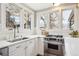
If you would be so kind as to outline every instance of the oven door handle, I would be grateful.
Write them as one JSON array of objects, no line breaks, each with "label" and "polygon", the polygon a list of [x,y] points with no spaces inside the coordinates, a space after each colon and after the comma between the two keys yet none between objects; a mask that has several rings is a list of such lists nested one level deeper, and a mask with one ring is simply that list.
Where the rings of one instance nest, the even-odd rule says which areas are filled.
[{"label": "oven door handle", "polygon": [[65,45],[61,43],[59,43],[55,42],[57,43],[53,42],[45,41],[44,42],[48,44],[48,43],[58,45]]}]

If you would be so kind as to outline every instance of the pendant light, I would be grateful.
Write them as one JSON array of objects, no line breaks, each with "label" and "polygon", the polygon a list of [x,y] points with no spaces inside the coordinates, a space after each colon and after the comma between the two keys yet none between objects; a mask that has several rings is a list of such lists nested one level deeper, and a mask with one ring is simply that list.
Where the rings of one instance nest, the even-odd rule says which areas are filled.
[{"label": "pendant light", "polygon": [[53,6],[59,6],[61,4],[59,3],[53,3]]}]

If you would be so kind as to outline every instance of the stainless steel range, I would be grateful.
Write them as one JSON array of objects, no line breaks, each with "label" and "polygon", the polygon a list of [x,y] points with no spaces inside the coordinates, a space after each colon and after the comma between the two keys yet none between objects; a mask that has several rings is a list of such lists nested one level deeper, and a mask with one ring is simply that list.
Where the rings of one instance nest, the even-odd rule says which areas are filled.
[{"label": "stainless steel range", "polygon": [[48,56],[49,55],[56,55],[60,56],[64,55],[63,51],[64,45],[64,40],[62,35],[48,35],[44,40],[44,54]]}]

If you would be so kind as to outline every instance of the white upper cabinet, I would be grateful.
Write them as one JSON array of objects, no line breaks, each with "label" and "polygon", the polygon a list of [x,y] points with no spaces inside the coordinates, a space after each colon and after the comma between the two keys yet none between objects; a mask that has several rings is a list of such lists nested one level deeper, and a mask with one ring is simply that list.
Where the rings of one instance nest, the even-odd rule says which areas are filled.
[{"label": "white upper cabinet", "polygon": [[30,13],[26,11],[28,10],[24,10],[24,16],[23,14],[24,18],[23,16],[24,20],[23,18],[24,22],[24,29],[28,29],[31,30],[31,26],[32,24],[31,23],[32,19],[31,15],[33,14]]},{"label": "white upper cabinet", "polygon": [[34,11],[30,9],[27,7],[26,7],[19,3],[4,3],[6,4],[1,3],[0,6],[0,17],[1,15],[0,20],[0,30],[1,34],[3,34],[1,37],[3,36],[4,39],[4,36],[7,40],[12,39],[14,39],[14,31],[16,36],[16,37],[20,37],[22,34],[22,36],[27,35],[33,34],[34,32],[34,28],[35,30],[34,25]]},{"label": "white upper cabinet", "polygon": [[[76,8],[76,4],[73,4],[69,5],[65,5],[52,8],[45,10],[44,10],[37,12],[36,16],[37,14],[37,29],[38,31],[36,32],[40,32],[40,33],[37,34],[41,34],[41,32],[40,28],[41,26],[41,28],[50,32],[53,31],[51,32],[56,32],[58,35],[61,31],[61,33],[66,34],[63,32],[66,32],[67,35],[71,30],[78,30],[79,26],[77,25],[79,24],[78,17],[79,19],[77,9],[79,8]],[[65,31],[66,29],[68,31]],[[43,20],[42,21],[42,19],[43,19]],[[40,24],[40,25],[39,26],[39,24]],[[59,32],[59,33],[58,34],[58,32]]]},{"label": "white upper cabinet", "polygon": [[59,26],[59,12],[58,11],[54,11],[50,13],[49,16],[49,23],[50,29],[52,29],[59,28],[58,24]]},{"label": "white upper cabinet", "polygon": [[0,25],[1,23],[1,2],[0,4]]},{"label": "white upper cabinet", "polygon": [[74,28],[74,10],[72,9],[65,9],[67,10],[62,10],[62,21],[63,29],[65,29],[68,30],[66,29],[73,30]]},{"label": "white upper cabinet", "polygon": [[40,19],[40,29],[45,29],[46,27],[46,21],[45,16],[41,16]]},{"label": "white upper cabinet", "polygon": [[10,4],[6,4],[6,28],[10,28],[11,29],[17,27],[17,28],[20,27],[20,11],[21,9],[17,6],[14,4],[8,3]]},{"label": "white upper cabinet", "polygon": [[0,31],[2,29],[1,26],[1,2],[0,5]]}]

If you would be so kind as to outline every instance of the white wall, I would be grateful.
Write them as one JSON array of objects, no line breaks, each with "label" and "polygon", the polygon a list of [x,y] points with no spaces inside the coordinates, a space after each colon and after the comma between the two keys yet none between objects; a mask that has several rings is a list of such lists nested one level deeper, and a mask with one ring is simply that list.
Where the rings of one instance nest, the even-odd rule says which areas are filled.
[{"label": "white wall", "polygon": [[77,21],[78,19],[77,23],[78,25],[77,26],[78,32],[79,30],[79,8],[78,6],[77,13]]},{"label": "white wall", "polygon": [[[79,29],[77,28],[78,24],[77,26],[78,21],[77,23],[78,19],[77,18],[77,11],[76,4],[72,4],[68,5],[65,5],[53,8],[48,9],[46,10],[40,11],[36,13],[37,17],[37,29],[36,27],[37,31],[37,34],[41,34],[41,32],[39,28],[40,26],[39,27],[40,16],[45,15],[47,19],[46,18],[47,24],[47,29],[44,30],[50,31],[48,32],[51,34],[62,34],[66,36],[68,36],[69,32],[72,32],[70,30],[66,30],[62,28],[62,10],[65,9],[73,9],[74,11],[74,15],[75,25],[74,29]],[[57,17],[59,17],[58,21],[59,19],[59,25],[58,23],[59,28],[55,29],[50,29],[49,26],[49,13],[53,12],[54,11],[59,11],[59,16]]]},{"label": "white wall", "polygon": [[[16,3],[16,6],[17,5],[22,8],[21,9],[20,16],[21,16],[20,21],[20,30],[19,28],[20,32],[15,34],[17,34],[17,36],[19,36],[24,35],[22,36],[26,35],[24,36],[33,34],[34,28],[34,11],[30,10],[29,8],[25,7],[20,4]],[[2,40],[6,38],[9,39],[9,38],[12,39],[14,38],[14,30],[8,30],[8,28],[6,28],[6,18],[5,14],[6,16],[5,10],[6,12],[5,5],[6,7],[5,3],[2,3],[1,6],[2,6],[1,9],[1,18],[0,31],[0,40]],[[32,14],[31,18],[32,16],[32,20],[31,24],[33,25],[31,25],[32,29],[30,30],[22,28],[24,27],[24,24],[23,19],[24,21],[23,16],[23,10],[28,10],[26,11]]]}]

